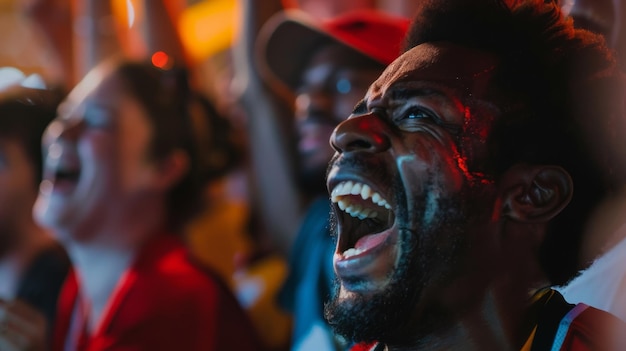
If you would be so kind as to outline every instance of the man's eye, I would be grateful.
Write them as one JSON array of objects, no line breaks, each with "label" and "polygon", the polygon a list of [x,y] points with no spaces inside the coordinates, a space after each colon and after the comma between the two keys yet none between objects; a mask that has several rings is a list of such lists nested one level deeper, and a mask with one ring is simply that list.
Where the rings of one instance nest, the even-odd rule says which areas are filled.
[{"label": "man's eye", "polygon": [[444,122],[435,112],[422,107],[412,107],[402,114],[400,118],[396,122],[399,128],[409,131],[421,129],[426,124],[431,123],[447,129],[451,133],[455,135],[460,133],[461,127],[453,124]]},{"label": "man's eye", "polygon": [[420,130],[426,125],[434,124],[439,125],[441,121],[434,112],[424,108],[415,106],[408,109],[403,112],[397,116],[395,122],[398,127],[402,130],[409,131],[413,131]]},{"label": "man's eye", "polygon": [[422,108],[412,108],[407,111],[404,114],[402,119],[416,120],[417,119],[427,119],[436,120],[436,118],[433,113]]}]

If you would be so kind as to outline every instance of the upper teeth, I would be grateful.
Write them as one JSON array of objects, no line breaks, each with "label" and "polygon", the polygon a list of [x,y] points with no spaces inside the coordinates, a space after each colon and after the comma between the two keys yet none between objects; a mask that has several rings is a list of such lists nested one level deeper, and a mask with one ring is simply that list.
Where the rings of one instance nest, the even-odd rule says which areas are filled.
[{"label": "upper teeth", "polygon": [[375,218],[382,213],[370,208],[363,208],[359,203],[353,203],[348,195],[360,195],[363,200],[370,199],[375,204],[388,210],[392,209],[388,203],[379,193],[372,191],[369,185],[351,181],[345,181],[335,186],[331,193],[331,201],[338,204],[339,208],[352,216],[360,219],[369,218]]}]

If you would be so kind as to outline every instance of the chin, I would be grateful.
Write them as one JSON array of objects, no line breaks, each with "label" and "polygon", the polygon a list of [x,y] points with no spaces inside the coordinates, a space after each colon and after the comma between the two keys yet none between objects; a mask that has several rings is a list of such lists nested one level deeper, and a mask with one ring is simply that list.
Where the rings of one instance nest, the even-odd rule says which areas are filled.
[{"label": "chin", "polygon": [[49,227],[52,221],[49,215],[49,208],[48,199],[43,199],[40,196],[36,201],[33,210],[33,217],[37,224],[45,228]]},{"label": "chin", "polygon": [[347,291],[339,288],[336,292],[335,297],[325,305],[325,317],[336,333],[353,342],[365,342],[394,340],[398,337],[396,333],[411,319],[411,307],[414,303],[413,294],[416,290],[408,289],[395,289],[391,287],[379,292],[373,292],[366,294]]},{"label": "chin", "polygon": [[61,237],[61,233],[65,232],[65,222],[74,217],[76,217],[76,214],[66,213],[62,209],[56,208],[56,209],[49,203],[49,199],[43,199],[39,198],[34,205],[33,216],[38,225],[52,232],[55,237],[61,241],[66,241],[71,238]]},{"label": "chin", "polygon": [[[413,308],[416,304],[422,291],[422,281],[420,277],[419,266],[416,261],[416,254],[412,251],[404,251],[395,270],[389,274],[389,278],[384,280],[353,282],[347,284],[351,286],[356,285],[367,286],[369,289],[350,290],[342,286],[341,281],[337,279],[335,285],[335,292],[331,301],[325,305],[325,317],[335,332],[353,342],[365,342],[394,340],[398,338],[398,330],[404,329],[404,325],[411,319]],[[404,240],[412,240],[408,237]]]},{"label": "chin", "polygon": [[[389,271],[387,280],[376,279],[358,284],[369,289],[351,289],[355,282],[346,282],[343,287],[341,281],[337,280],[334,297],[325,307],[325,317],[335,332],[353,342],[368,342],[375,341],[400,345],[408,344],[412,340],[440,328],[445,328],[448,318],[448,312],[440,300],[442,294],[458,277],[458,271],[463,269],[458,260],[464,251],[465,244],[459,224],[464,219],[461,215],[451,210],[440,216],[440,223],[432,227],[422,226],[420,231],[399,230],[397,245],[402,248],[398,252],[398,263]],[[447,233],[453,235],[441,235]]]}]

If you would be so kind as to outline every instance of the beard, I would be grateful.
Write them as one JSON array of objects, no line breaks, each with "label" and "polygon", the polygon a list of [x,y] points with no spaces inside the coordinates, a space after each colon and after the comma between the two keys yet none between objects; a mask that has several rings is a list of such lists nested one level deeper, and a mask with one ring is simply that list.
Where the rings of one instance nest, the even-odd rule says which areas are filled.
[{"label": "beard", "polygon": [[[445,286],[462,274],[463,269],[462,260],[468,246],[465,233],[468,226],[467,209],[463,207],[467,195],[465,191],[451,198],[440,198],[435,201],[436,215],[432,215],[433,202],[426,195],[413,199],[417,207],[410,217],[405,208],[398,209],[397,218],[410,218],[418,215],[417,230],[411,227],[406,221],[400,222],[398,244],[403,248],[398,265],[391,275],[391,279],[384,290],[367,296],[352,291],[349,298],[339,298],[340,283],[336,279],[334,298],[325,305],[325,317],[335,332],[353,342],[371,342],[376,341],[384,343],[408,344],[445,327],[450,319],[450,313],[440,305],[433,303],[418,311],[417,306],[426,288],[432,291],[434,286]],[[397,185],[395,191],[400,200],[405,197],[405,193]]]}]

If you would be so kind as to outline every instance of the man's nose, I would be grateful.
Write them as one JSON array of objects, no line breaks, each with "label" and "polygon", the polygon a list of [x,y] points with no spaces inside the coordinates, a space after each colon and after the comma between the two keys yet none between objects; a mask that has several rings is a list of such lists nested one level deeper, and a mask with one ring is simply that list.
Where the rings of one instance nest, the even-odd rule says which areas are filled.
[{"label": "man's nose", "polygon": [[362,151],[375,153],[385,151],[390,147],[389,128],[380,117],[372,113],[350,118],[339,124],[335,129],[331,137],[330,142],[333,148],[340,153],[344,153]]}]

